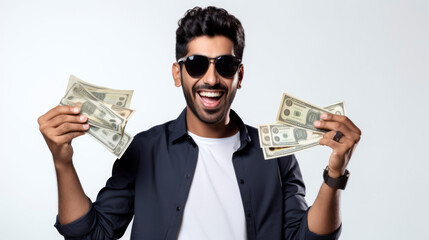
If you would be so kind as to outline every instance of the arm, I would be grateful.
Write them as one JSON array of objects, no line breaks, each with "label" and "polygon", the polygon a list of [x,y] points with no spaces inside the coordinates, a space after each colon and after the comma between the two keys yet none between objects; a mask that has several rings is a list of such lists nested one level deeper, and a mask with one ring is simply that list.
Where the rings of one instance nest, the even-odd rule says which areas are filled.
[{"label": "arm", "polygon": [[61,224],[67,224],[72,222],[81,217],[89,211],[90,207],[90,202],[84,192],[74,167],[72,163],[68,165],[64,166],[55,166],[57,178],[58,192],[58,219]]},{"label": "arm", "polygon": [[85,117],[81,119],[79,115],[79,109],[75,109],[68,106],[58,106],[39,118],[40,131],[44,137],[53,156],[57,177],[58,185],[59,207],[57,219],[55,226],[60,233],[67,239],[116,239],[121,237],[124,233],[133,216],[134,210],[134,185],[136,165],[134,164],[135,154],[132,149],[133,143],[129,147],[120,160],[115,161],[112,176],[107,182],[105,187],[99,192],[96,202],[92,203],[86,195],[83,190],[73,165],[72,160],[73,150],[71,146],[71,140],[76,137],[84,134],[84,130],[88,129]]},{"label": "arm", "polygon": [[86,117],[82,115],[78,115],[81,109],[75,107],[67,106],[57,106],[38,118],[39,128],[52,154],[56,171],[58,188],[58,219],[63,224],[69,223],[83,216],[89,210],[90,204],[83,190],[72,162],[73,150],[70,142],[77,137],[83,135],[89,126],[86,122]]},{"label": "arm", "polygon": [[323,235],[328,234],[333,232],[340,227],[341,223],[340,208],[340,190],[334,189],[323,183],[320,189],[315,201],[312,206],[309,210],[308,215],[308,224],[309,230],[317,234]]},{"label": "arm", "polygon": [[133,142],[121,158],[116,160],[113,167],[112,175],[108,180],[105,186],[99,192],[96,201],[90,204],[89,210],[85,215],[70,223],[66,224],[61,224],[58,218],[55,226],[59,232],[67,239],[118,239],[123,236],[134,214],[134,204],[135,172],[137,167],[134,161],[136,155],[134,151]]},{"label": "arm", "polygon": [[277,159],[281,176],[284,202],[283,222],[284,240],[334,240],[339,238],[341,231],[341,227],[339,227],[334,231],[329,234],[317,234],[309,230],[309,211],[312,211],[313,207],[308,208],[305,198],[305,186],[302,177],[298,162],[294,155],[289,156]]},{"label": "arm", "polygon": [[[329,160],[329,176],[333,178],[337,178],[343,175],[355,148],[360,139],[361,133],[360,129],[355,126],[347,117],[333,114],[322,114],[321,116],[322,120],[314,123],[315,127],[332,130],[327,132],[319,142],[322,145],[330,146],[333,150]],[[308,226],[310,231],[319,234],[327,234],[332,232],[339,228],[341,224],[340,209],[340,190],[332,188],[326,184],[323,183],[316,199],[308,214]],[[340,131],[344,136],[337,142],[332,139],[337,131]]]}]

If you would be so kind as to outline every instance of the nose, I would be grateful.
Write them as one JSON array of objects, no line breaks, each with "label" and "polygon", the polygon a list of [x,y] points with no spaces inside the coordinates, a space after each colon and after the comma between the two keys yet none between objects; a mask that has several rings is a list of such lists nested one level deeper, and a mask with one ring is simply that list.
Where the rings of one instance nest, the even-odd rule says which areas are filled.
[{"label": "nose", "polygon": [[216,72],[214,59],[210,59],[209,66],[209,67],[206,73],[203,78],[204,83],[206,83],[212,86],[216,85],[218,83],[218,79],[217,72]]}]

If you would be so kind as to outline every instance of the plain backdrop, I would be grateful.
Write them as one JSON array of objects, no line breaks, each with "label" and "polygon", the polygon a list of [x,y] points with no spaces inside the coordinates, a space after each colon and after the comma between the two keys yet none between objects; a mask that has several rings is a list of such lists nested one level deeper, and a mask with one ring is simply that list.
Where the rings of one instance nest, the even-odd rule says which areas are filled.
[{"label": "plain backdrop", "polygon": [[[182,90],[174,86],[170,68],[175,59],[175,33],[177,22],[190,7],[213,5],[224,8],[241,20],[247,36],[243,62],[245,69],[243,88],[239,90],[232,106],[246,123],[254,126],[274,122],[283,91],[320,106],[328,105],[342,100],[346,102],[347,114],[363,132],[361,141],[348,167],[351,173],[347,189],[342,193],[343,239],[351,240],[372,239],[428,239],[429,213],[428,143],[429,95],[429,2],[424,0],[294,1],[105,1],[24,1],[0,0],[0,142],[0,239],[62,239],[53,226],[57,212],[57,195],[56,178],[51,155],[38,129],[37,118],[58,104],[65,91],[70,73],[92,83],[113,88],[135,90],[131,106],[136,112],[128,123],[127,131],[134,134],[177,117],[185,106]],[[74,162],[86,194],[93,200],[110,175],[115,156],[89,136],[82,136],[74,141]],[[320,146],[297,154],[307,188],[307,199],[309,206],[313,203],[322,182],[322,171],[329,161],[330,148]],[[129,228],[122,239],[129,239]]]}]

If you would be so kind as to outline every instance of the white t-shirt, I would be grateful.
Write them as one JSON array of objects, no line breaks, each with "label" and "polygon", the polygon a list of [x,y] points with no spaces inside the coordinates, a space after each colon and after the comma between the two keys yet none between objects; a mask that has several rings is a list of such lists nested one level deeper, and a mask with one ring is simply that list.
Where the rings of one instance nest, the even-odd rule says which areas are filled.
[{"label": "white t-shirt", "polygon": [[239,132],[231,137],[223,138],[204,138],[188,132],[198,146],[199,150],[198,160],[189,193],[184,210],[181,226],[177,240],[243,240],[247,239],[246,226],[244,210],[238,185],[232,161],[232,155],[240,146]]}]

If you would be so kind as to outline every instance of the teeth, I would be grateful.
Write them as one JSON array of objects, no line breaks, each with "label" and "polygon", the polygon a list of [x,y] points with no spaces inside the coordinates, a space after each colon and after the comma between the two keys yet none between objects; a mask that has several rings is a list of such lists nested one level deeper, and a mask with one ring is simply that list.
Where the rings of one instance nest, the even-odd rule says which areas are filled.
[{"label": "teeth", "polygon": [[219,97],[223,94],[220,92],[210,92],[203,91],[199,92],[199,95],[203,97]]}]

